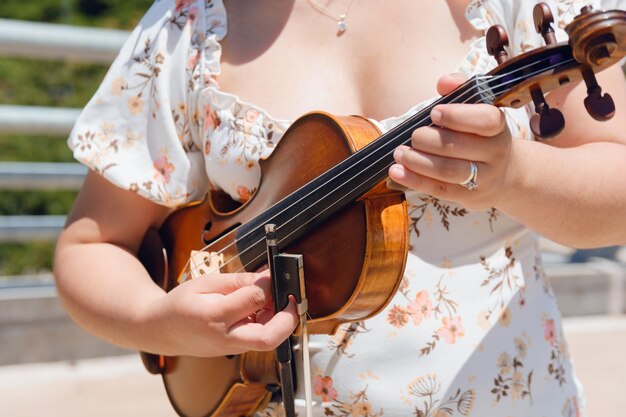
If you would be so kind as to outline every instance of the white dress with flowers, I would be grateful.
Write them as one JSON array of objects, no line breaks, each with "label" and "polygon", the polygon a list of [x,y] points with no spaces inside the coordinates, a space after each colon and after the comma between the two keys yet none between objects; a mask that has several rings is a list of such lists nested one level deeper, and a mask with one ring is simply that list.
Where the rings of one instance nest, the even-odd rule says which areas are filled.
[{"label": "white dress with flowers", "polygon": [[[476,416],[573,417],[585,414],[569,358],[556,301],[544,277],[535,237],[522,225],[494,209],[473,213],[455,204],[415,192],[408,192],[411,249],[402,286],[385,311],[368,321],[343,327],[337,335],[312,338],[317,348],[312,356],[315,416]],[[221,188],[237,200],[247,201],[260,183],[259,159],[270,155],[291,121],[274,119],[261,109],[219,89],[216,81],[220,71],[220,41],[226,34],[226,12],[221,0],[157,0],[124,46],[95,96],[84,109],[68,141],[76,158],[113,183],[166,206],[177,206],[201,199],[209,188]],[[532,25],[532,0],[473,0],[467,10],[467,18],[479,31],[497,23],[506,27],[514,54],[542,44]],[[606,9],[625,7],[626,1],[595,1],[565,0],[550,3],[558,20],[557,37],[564,37],[562,29],[587,2]],[[475,41],[459,69],[467,74],[486,73],[494,64],[485,51],[485,39]],[[506,110],[510,129],[517,140],[530,140],[527,110]],[[387,130],[426,105],[422,102],[402,116],[379,122]],[[272,405],[257,416],[280,416],[280,407]]]}]

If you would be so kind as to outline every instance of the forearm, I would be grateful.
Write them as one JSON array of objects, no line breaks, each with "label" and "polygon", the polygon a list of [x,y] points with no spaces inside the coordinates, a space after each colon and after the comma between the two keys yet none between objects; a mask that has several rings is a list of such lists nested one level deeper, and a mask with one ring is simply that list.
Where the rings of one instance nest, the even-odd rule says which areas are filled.
[{"label": "forearm", "polygon": [[544,236],[565,245],[582,248],[626,244],[626,223],[623,216],[626,211],[626,144],[602,142],[590,143],[571,148],[557,148],[541,143],[526,141],[514,141],[513,154],[517,180],[513,181],[513,187],[497,208]]},{"label": "forearm", "polygon": [[151,279],[139,261],[128,251],[109,243],[89,243],[71,242],[71,237],[67,236],[71,231],[65,231],[59,242],[55,259],[55,271],[59,295],[65,307],[74,320],[89,332],[116,345],[126,348],[153,351],[158,348],[155,343],[156,336],[148,322],[147,311],[161,300],[165,294]]}]

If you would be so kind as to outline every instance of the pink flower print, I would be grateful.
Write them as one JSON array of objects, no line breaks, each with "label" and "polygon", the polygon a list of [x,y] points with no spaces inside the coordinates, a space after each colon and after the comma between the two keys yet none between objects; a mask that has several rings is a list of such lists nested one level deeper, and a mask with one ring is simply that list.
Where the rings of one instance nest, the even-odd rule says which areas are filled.
[{"label": "pink flower print", "polygon": [[197,18],[199,10],[199,8],[197,7],[192,7],[188,12],[188,18],[190,23],[193,24]]},{"label": "pink flower print", "polygon": [[191,53],[188,55],[187,68],[189,70],[193,70],[196,66],[200,58],[201,53],[198,49],[195,53]]},{"label": "pink flower print", "polygon": [[176,12],[178,12],[185,8],[186,8],[196,0],[176,0],[176,9],[175,7]]},{"label": "pink flower print", "polygon": [[144,103],[142,99],[137,95],[130,98],[127,103],[128,108],[131,114],[131,115],[135,115],[139,114],[143,111],[144,105]]},{"label": "pink flower print", "polygon": [[352,415],[355,417],[366,417],[371,415],[372,411],[372,406],[370,402],[368,401],[364,401],[362,402],[358,402],[355,404],[353,404],[352,411]]},{"label": "pink flower print", "polygon": [[510,326],[511,320],[511,310],[507,307],[501,311],[500,316],[498,322],[501,326],[506,327]]},{"label": "pink flower print", "polygon": [[422,289],[416,296],[414,301],[410,302],[407,308],[409,312],[413,319],[413,323],[416,325],[419,325],[423,319],[430,317],[432,309],[432,304],[429,298],[428,292]]},{"label": "pink flower print", "polygon": [[117,97],[121,96],[125,87],[126,82],[125,82],[124,78],[120,77],[113,80],[111,90],[112,88],[112,95]]},{"label": "pink flower print", "polygon": [[407,324],[408,320],[408,315],[407,311],[403,308],[399,306],[395,305],[388,313],[387,320],[391,325],[397,328],[400,328]]},{"label": "pink flower print", "polygon": [[255,190],[251,190],[248,188],[244,186],[238,186],[237,188],[237,192],[239,196],[239,200],[241,203],[245,203],[251,199],[252,195]]},{"label": "pink flower print", "polygon": [[458,337],[464,336],[464,329],[462,325],[460,315],[453,318],[446,317],[442,318],[442,322],[443,326],[437,330],[438,337],[445,339],[446,343],[450,344],[454,344]]},{"label": "pink flower print", "polygon": [[221,122],[220,118],[210,104],[205,104],[205,112],[204,123],[205,131],[210,128],[215,129],[220,126]]},{"label": "pink flower print", "polygon": [[581,417],[582,415],[581,409],[579,405],[578,404],[577,397],[575,396],[573,397],[572,397],[574,409],[575,409],[576,417]]},{"label": "pink flower print", "polygon": [[209,33],[215,33],[215,30],[220,27],[222,26],[222,21],[218,19],[213,19],[215,20],[212,20],[209,27],[207,31]]},{"label": "pink flower print", "polygon": [[211,150],[211,143],[208,139],[205,143],[204,149],[205,155],[209,155]]},{"label": "pink flower print", "polygon": [[333,387],[333,383],[332,378],[328,376],[324,377],[317,375],[314,379],[313,386],[314,384],[314,394],[317,396],[321,396],[323,402],[330,402],[334,400],[338,395],[337,390]]},{"label": "pink flower print", "polygon": [[170,180],[170,175],[175,169],[174,165],[169,162],[166,156],[163,155],[154,162],[154,167],[157,171],[154,177],[155,180],[159,180],[167,184]]},{"label": "pink flower print", "polygon": [[260,113],[256,110],[252,109],[248,109],[246,112],[245,117],[245,121],[248,123],[254,123],[258,117]]},{"label": "pink flower print", "polygon": [[555,347],[554,346],[557,340],[557,335],[555,327],[554,320],[552,319],[548,319],[544,321],[544,336],[545,338],[549,343],[551,347]]}]

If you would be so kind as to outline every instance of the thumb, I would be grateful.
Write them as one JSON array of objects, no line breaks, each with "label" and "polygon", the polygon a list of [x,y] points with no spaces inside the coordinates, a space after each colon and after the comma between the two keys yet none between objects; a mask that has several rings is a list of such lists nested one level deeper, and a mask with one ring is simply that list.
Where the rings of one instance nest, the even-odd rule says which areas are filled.
[{"label": "thumb", "polygon": [[437,90],[438,94],[443,95],[449,94],[451,92],[466,81],[467,81],[468,77],[461,73],[453,73],[440,77],[437,83]]}]

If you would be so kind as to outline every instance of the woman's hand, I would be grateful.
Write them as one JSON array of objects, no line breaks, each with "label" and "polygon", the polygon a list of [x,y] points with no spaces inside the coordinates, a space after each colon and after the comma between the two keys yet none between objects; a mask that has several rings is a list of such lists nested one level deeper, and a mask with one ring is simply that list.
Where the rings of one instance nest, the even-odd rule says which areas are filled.
[{"label": "woman's hand", "polygon": [[[411,147],[401,146],[395,151],[394,158],[397,163],[390,167],[389,175],[392,180],[409,188],[440,198],[458,203],[469,209],[479,210],[497,206],[507,195],[515,178],[515,167],[510,134],[506,126],[504,114],[497,107],[485,104],[449,104],[436,106],[431,113],[431,118],[435,126],[419,128],[412,133]],[[445,95],[453,90],[466,80],[461,74],[454,74],[440,78],[437,88],[440,94]],[[471,190],[459,184],[467,180],[471,172],[470,160],[474,162],[477,168],[476,188]]]},{"label": "woman's hand", "polygon": [[284,311],[274,315],[271,301],[269,272],[233,274],[215,274],[194,278],[166,293],[153,282],[145,268],[135,256],[148,228],[159,228],[171,211],[129,191],[119,188],[90,170],[58,242],[55,257],[55,271],[58,292],[65,307],[75,321],[93,334],[121,347],[153,353],[172,355],[218,356],[254,350],[271,350],[288,337],[296,326],[298,319],[293,301]]},{"label": "woman's hand", "polygon": [[159,347],[157,353],[175,355],[186,355],[208,357],[242,353],[250,350],[261,351],[272,350],[289,337],[298,323],[299,318],[296,312],[295,303],[292,299],[286,309],[274,315],[270,287],[269,270],[258,273],[216,274],[195,278],[182,284],[155,301],[147,311],[146,320],[148,332],[162,339],[154,344]]}]

